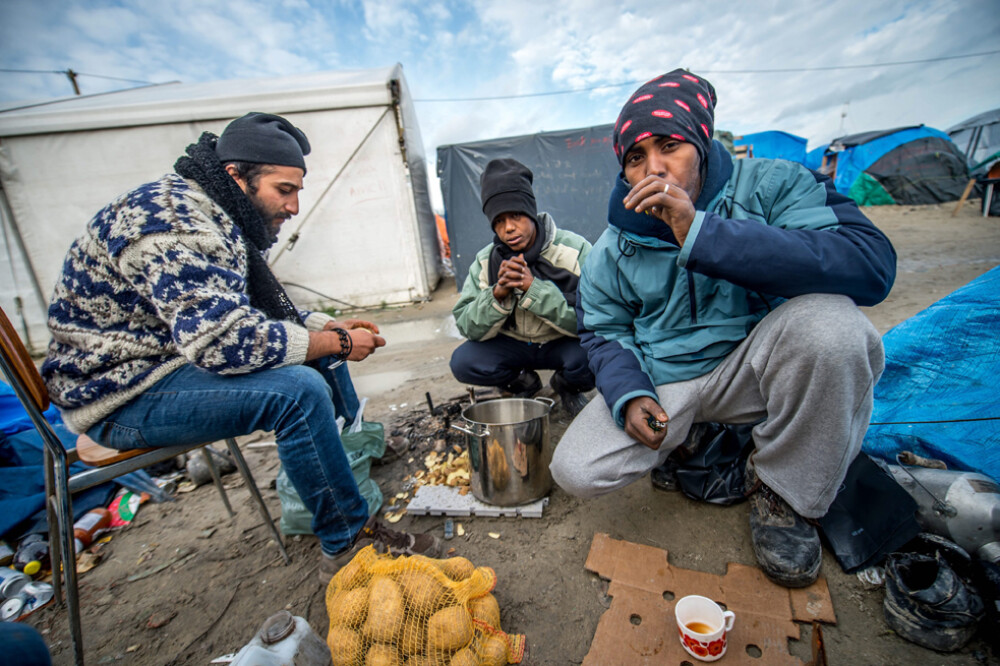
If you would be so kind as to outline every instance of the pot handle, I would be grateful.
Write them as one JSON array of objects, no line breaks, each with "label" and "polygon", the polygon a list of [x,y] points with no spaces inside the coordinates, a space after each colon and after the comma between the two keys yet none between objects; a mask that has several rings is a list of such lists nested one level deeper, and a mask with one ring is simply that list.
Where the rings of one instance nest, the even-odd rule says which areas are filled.
[{"label": "pot handle", "polygon": [[550,408],[554,406],[555,402],[553,399],[546,396],[537,396],[532,399],[547,404]]},{"label": "pot handle", "polygon": [[482,433],[478,433],[473,431],[469,429],[456,424],[451,424],[451,428],[455,429],[468,435],[481,439],[489,436],[490,434],[489,430],[485,427]]}]

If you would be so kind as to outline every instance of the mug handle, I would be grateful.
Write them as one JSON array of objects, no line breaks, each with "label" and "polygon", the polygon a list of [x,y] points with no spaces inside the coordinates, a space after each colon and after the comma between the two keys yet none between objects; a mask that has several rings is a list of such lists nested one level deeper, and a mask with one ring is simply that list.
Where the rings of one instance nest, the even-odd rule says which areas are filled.
[{"label": "mug handle", "polygon": [[724,619],[724,630],[727,632],[731,631],[734,623],[735,617],[734,613],[731,611],[726,611],[723,613]]}]

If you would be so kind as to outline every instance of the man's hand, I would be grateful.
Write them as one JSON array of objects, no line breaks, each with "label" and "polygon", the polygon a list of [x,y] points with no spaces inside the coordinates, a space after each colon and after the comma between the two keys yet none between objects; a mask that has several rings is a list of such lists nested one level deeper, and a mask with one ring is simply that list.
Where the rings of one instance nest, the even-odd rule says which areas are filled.
[{"label": "man's hand", "polygon": [[667,224],[671,229],[679,245],[683,245],[695,215],[695,209],[686,191],[656,174],[645,177],[631,190],[624,200],[625,209],[649,213]]},{"label": "man's hand", "polygon": [[493,290],[494,298],[499,301],[506,297],[516,288],[526,292],[533,281],[533,276],[521,253],[513,258],[501,262],[498,272],[498,280]]},{"label": "man's hand", "polygon": [[383,347],[386,343],[385,339],[367,329],[367,327],[357,327],[348,331],[352,341],[352,349],[346,360],[351,361],[359,361],[363,360],[373,353],[376,348]]},{"label": "man's hand", "polygon": [[660,405],[647,395],[631,399],[626,405],[625,412],[625,432],[636,441],[653,450],[658,450],[667,434],[666,428],[657,432],[649,423],[650,416],[657,421],[665,423],[669,421],[669,417]]},{"label": "man's hand", "polygon": [[347,319],[342,321],[333,321],[329,322],[325,325],[323,330],[332,330],[336,328],[340,328],[349,331],[361,328],[366,329],[375,334],[379,334],[380,331],[377,325],[369,321],[357,319]]},{"label": "man's hand", "polygon": [[[386,342],[384,338],[372,332],[365,326],[360,326],[346,331],[351,339],[351,351],[346,360],[359,361],[363,360],[373,353],[377,348],[385,346]],[[339,335],[327,325],[323,331],[309,331],[309,343],[306,360],[312,360],[342,352]]]}]

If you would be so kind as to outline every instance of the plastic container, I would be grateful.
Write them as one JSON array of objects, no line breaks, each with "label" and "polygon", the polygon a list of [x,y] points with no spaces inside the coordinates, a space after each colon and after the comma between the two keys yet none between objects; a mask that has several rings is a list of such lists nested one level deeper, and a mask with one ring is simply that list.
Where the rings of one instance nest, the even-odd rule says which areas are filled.
[{"label": "plastic container", "polygon": [[306,620],[283,610],[273,615],[265,621],[257,635],[234,656],[231,666],[330,666],[332,662],[331,652],[326,642],[315,633]]},{"label": "plastic container", "polygon": [[96,508],[89,511],[74,524],[75,551],[79,552],[90,546],[95,536],[100,532],[105,530],[110,526],[112,517],[111,512],[105,508]]},{"label": "plastic container", "polygon": [[49,543],[42,533],[33,533],[25,536],[20,543],[13,559],[13,567],[31,576],[35,576],[44,569],[48,569],[50,565]]}]

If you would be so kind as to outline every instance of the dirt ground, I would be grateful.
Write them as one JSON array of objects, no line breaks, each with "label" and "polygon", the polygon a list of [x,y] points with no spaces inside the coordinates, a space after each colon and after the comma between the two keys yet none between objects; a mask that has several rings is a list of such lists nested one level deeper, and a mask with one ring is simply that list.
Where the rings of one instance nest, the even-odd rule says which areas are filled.
[{"label": "dirt ground", "polygon": [[[314,580],[320,550],[314,536],[286,538],[293,563],[285,567],[237,474],[226,477],[237,516],[230,521],[214,488],[208,484],[169,503],[143,505],[134,524],[103,546],[101,564],[80,577],[86,659],[89,664],[205,664],[244,645],[269,615],[283,608],[306,618],[325,639],[328,623],[323,591]],[[496,569],[503,629],[527,635],[529,664],[576,664],[586,656],[600,616],[610,604],[606,582],[583,568],[594,533],[666,549],[674,566],[723,575],[728,561],[754,566],[745,504],[724,508],[694,502],[677,493],[656,492],[645,478],[618,493],[592,500],[578,500],[553,487],[543,518],[461,518],[466,534],[447,543],[475,563]],[[899,254],[898,277],[886,302],[864,310],[882,333],[1000,263],[1000,219],[979,217],[977,199],[952,217],[953,204],[917,207],[877,207],[867,213],[891,237]],[[365,416],[392,427],[427,409],[426,392],[437,404],[466,392],[450,375],[447,359],[460,341],[448,316],[457,296],[454,279],[445,279],[430,302],[363,313],[381,326],[389,345],[352,369],[360,395],[371,398]],[[826,649],[830,664],[968,664],[998,662],[980,639],[955,654],[936,654],[898,638],[883,623],[881,590],[867,590],[826,552],[822,572],[830,587],[838,624],[825,628]],[[64,609],[50,605],[26,620],[43,632],[57,664],[72,663],[67,618]],[[281,513],[274,485],[278,464],[276,449],[243,447],[274,517]],[[402,460],[372,469],[388,500],[400,491],[404,475],[415,467]],[[396,527],[442,535],[442,517],[405,516]],[[790,642],[791,653],[807,662],[810,658],[809,627],[803,625],[802,640]],[[557,405],[551,416],[555,442],[569,421]],[[129,582],[129,577],[159,568],[158,572]],[[429,445],[419,441],[417,454]]]}]

